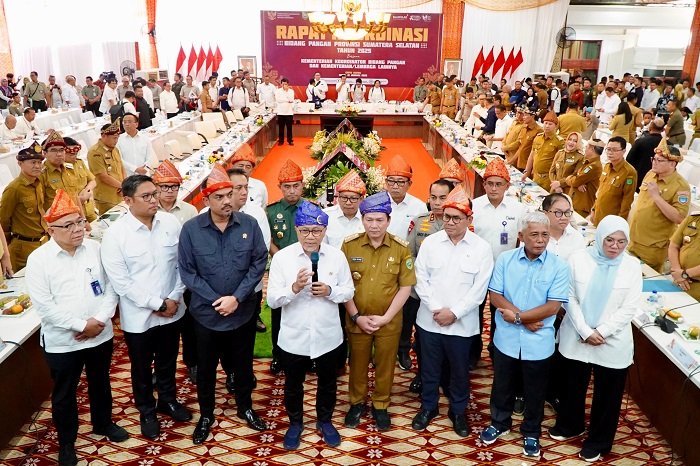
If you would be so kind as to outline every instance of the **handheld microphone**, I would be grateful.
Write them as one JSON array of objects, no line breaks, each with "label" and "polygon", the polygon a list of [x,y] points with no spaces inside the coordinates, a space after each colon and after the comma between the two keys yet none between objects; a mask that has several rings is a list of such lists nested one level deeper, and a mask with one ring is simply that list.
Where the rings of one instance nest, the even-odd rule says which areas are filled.
[{"label": "handheld microphone", "polygon": [[315,251],[310,254],[310,257],[312,265],[312,283],[318,282],[318,271],[319,253]]}]

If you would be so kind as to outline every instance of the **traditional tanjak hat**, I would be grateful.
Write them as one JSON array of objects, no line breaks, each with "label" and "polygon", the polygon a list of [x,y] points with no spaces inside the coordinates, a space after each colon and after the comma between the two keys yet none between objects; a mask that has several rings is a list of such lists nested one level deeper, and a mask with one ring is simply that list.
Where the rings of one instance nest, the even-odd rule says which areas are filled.
[{"label": "traditional tanjak hat", "polygon": [[343,192],[352,192],[363,196],[367,193],[365,184],[357,172],[353,169],[352,169],[338,180],[335,187],[338,193]]},{"label": "traditional tanjak hat", "polygon": [[306,226],[315,225],[328,226],[328,215],[317,205],[304,199],[297,209],[295,216],[295,226]]},{"label": "traditional tanjak hat", "polygon": [[439,179],[444,179],[455,180],[459,182],[463,182],[465,178],[464,175],[464,171],[463,167],[459,164],[455,158],[451,158],[444,166],[441,171],[439,175]]},{"label": "traditional tanjak hat", "polygon": [[385,213],[390,216],[392,210],[391,205],[391,201],[389,195],[386,191],[381,191],[364,199],[361,203],[359,209],[362,216],[368,213]]},{"label": "traditional tanjak hat", "polygon": [[101,130],[101,135],[115,135],[120,134],[120,122],[121,118],[117,118],[115,121],[108,125],[103,126]]},{"label": "traditional tanjak hat", "polygon": [[508,182],[510,182],[510,177],[509,172],[504,161],[500,157],[496,157],[487,164],[483,177],[484,181],[485,180],[490,177],[496,176],[504,179]]},{"label": "traditional tanjak hat", "polygon": [[201,194],[204,198],[221,189],[234,187],[223,167],[215,163],[206,181],[206,187],[202,190]]},{"label": "traditional tanjak hat", "polygon": [[257,161],[256,157],[253,151],[248,144],[244,144],[233,156],[230,161],[231,164],[241,161],[245,161],[250,162],[254,166],[256,165]]},{"label": "traditional tanjak hat", "polygon": [[42,145],[43,150],[45,151],[51,147],[61,147],[65,148],[66,144],[64,140],[61,136],[57,131],[53,131],[44,141]]},{"label": "traditional tanjak hat", "polygon": [[470,202],[469,198],[464,190],[460,185],[450,192],[445,201],[443,205],[443,209],[448,208],[453,208],[458,210],[464,213],[465,215],[470,216],[472,215],[472,210],[470,206]]},{"label": "traditional tanjak hat", "polygon": [[548,121],[552,122],[558,126],[559,125],[559,121],[555,113],[549,110],[543,119],[543,122]]},{"label": "traditional tanjak hat", "polygon": [[34,160],[43,160],[44,158],[42,151],[42,147],[37,142],[33,142],[30,146],[19,151],[15,158],[19,161]]},{"label": "traditional tanjak hat", "polygon": [[294,182],[303,180],[303,176],[301,168],[297,164],[292,161],[288,159],[279,171],[278,178],[279,183],[283,183]]},{"label": "traditional tanjak hat", "polygon": [[52,223],[68,215],[81,212],[79,208],[70,197],[63,189],[57,189],[55,197],[51,206],[45,213],[44,218],[47,223]]},{"label": "traditional tanjak hat", "polygon": [[82,147],[80,143],[74,139],[69,137],[63,137],[64,141],[66,145],[66,153],[68,154],[72,154],[74,155],[79,153]]},{"label": "traditional tanjak hat", "polygon": [[405,160],[401,155],[396,155],[389,163],[386,171],[385,176],[400,176],[408,178],[412,178],[412,168]]},{"label": "traditional tanjak hat", "polygon": [[181,184],[183,180],[178,169],[173,163],[166,159],[164,159],[158,166],[155,171],[152,177],[154,184]]},{"label": "traditional tanjak hat", "polygon": [[655,153],[661,155],[665,158],[671,161],[678,162],[678,163],[682,161],[682,156],[680,152],[676,147],[672,146],[668,146],[667,139],[663,137],[661,141],[655,150]]}]

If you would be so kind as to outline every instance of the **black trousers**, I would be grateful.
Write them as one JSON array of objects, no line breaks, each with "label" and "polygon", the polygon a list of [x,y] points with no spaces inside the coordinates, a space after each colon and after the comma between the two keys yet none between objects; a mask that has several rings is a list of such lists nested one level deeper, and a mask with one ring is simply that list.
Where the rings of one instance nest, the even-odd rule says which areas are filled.
[{"label": "black trousers", "polygon": [[348,358],[348,344],[346,326],[346,310],[344,304],[338,304],[340,323],[343,335],[343,340],[336,350],[337,360],[337,369],[342,369],[346,366]]},{"label": "black trousers", "polygon": [[420,304],[420,300],[409,296],[409,297],[403,307],[402,327],[399,342],[399,353],[408,353],[411,348],[411,340],[416,320],[417,314]]},{"label": "black trousers", "polygon": [[86,103],[84,107],[84,111],[92,111],[95,116],[97,117],[102,115],[102,114],[99,110],[100,105],[101,101],[98,101],[91,104]]},{"label": "black trousers", "polygon": [[556,425],[565,435],[577,435],[585,430],[585,401],[591,375],[593,372],[593,397],[589,422],[588,435],[583,444],[583,448],[595,451],[604,455],[611,451],[617,428],[628,368],[620,369],[613,369],[598,365],[565,358],[562,355],[564,372],[561,376],[564,381],[564,389],[561,393],[560,408],[557,416]]},{"label": "black trousers", "polygon": [[524,418],[520,429],[523,436],[539,438],[541,434],[541,425],[543,418],[544,403],[549,374],[550,358],[542,360],[525,360],[509,357],[494,347],[494,358],[493,362],[494,374],[490,404],[492,425],[501,430],[510,430],[512,423],[512,415],[515,399],[518,379],[522,377],[525,402]]},{"label": "black trousers", "polygon": [[[181,320],[165,325],[153,327],[142,333],[123,332],[131,363],[131,374],[132,388],[136,407],[142,416],[155,414],[156,402],[153,392],[153,371],[156,376],[156,388],[159,402],[168,403],[176,400],[176,391],[175,376],[179,344]],[[155,368],[152,372],[152,363]]]},{"label": "black trousers", "polygon": [[112,423],[112,397],[109,372],[111,364],[113,345],[113,338],[95,347],[64,353],[53,353],[43,352],[54,384],[51,397],[52,401],[52,418],[58,434],[59,445],[72,444],[76,442],[79,424],[76,392],[84,366],[88,385],[88,392],[90,404],[90,416],[93,430],[99,430],[104,429]]},{"label": "black trousers", "polygon": [[[215,399],[216,372],[219,361],[228,356],[232,364],[232,371],[235,375],[235,396],[237,408],[240,413],[252,408],[252,392],[254,385],[253,356],[256,332],[256,315],[251,312],[251,318],[244,324],[235,330],[220,331],[208,329],[195,320],[195,331],[197,340],[198,358],[197,393],[201,416],[213,418]],[[253,308],[255,303],[250,299],[239,304],[238,312],[250,312],[246,307]]]},{"label": "black trousers", "polygon": [[273,360],[280,360],[280,351],[278,345],[278,338],[280,330],[281,322],[281,308],[275,308],[271,310],[271,330],[272,350]]},{"label": "black trousers", "polygon": [[45,100],[32,100],[32,102],[31,107],[35,109],[34,110],[38,112],[41,111],[46,111],[48,107],[47,108],[47,104]]},{"label": "black trousers", "polygon": [[[280,356],[285,369],[285,378],[284,395],[285,405],[290,423],[303,423],[303,408],[304,384],[306,373],[311,361],[310,357],[293,354],[280,349]],[[316,362],[317,386],[315,401],[317,418],[317,422],[331,422],[332,417],[336,402],[337,382],[337,359],[338,347],[313,360]]]},{"label": "black trousers", "polygon": [[[431,410],[438,408],[439,394],[438,387],[447,383],[450,406],[450,411],[455,414],[464,414],[469,398],[469,357],[474,338],[480,338],[480,335],[469,337],[446,335],[430,332],[418,327],[416,333],[420,335],[421,347],[421,355],[422,359],[419,368],[423,384],[422,397],[422,407]],[[445,382],[444,361],[448,361],[449,379]]]},{"label": "black trousers", "polygon": [[293,115],[277,115],[278,133],[278,141],[280,144],[284,142],[284,137],[285,129],[286,127],[287,139],[288,144],[293,142],[292,128],[293,122]]},{"label": "black trousers", "polygon": [[191,298],[191,292],[186,289],[183,295],[183,300],[186,306],[186,310],[184,315],[182,318],[182,324],[180,328],[182,341],[182,359],[187,368],[189,368],[197,366],[198,355],[197,357],[196,337],[194,333],[194,319],[189,311],[189,306]]}]

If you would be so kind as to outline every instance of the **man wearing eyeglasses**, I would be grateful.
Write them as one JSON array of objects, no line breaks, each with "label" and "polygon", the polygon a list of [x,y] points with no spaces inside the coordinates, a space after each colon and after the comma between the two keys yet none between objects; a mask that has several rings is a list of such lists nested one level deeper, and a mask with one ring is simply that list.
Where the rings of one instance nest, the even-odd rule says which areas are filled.
[{"label": "man wearing eyeglasses", "polygon": [[634,200],[637,181],[637,173],[634,167],[624,159],[627,141],[618,135],[609,139],[606,149],[609,162],[603,167],[598,190],[596,194],[596,200],[591,211],[590,219],[596,226],[606,215],[617,215],[626,219],[630,212],[631,205]]},{"label": "man wearing eyeglasses", "polygon": [[53,132],[43,143],[43,152],[45,159],[44,165],[40,179],[44,188],[44,208],[48,209],[52,204],[58,189],[62,189],[68,193],[72,198],[73,202],[79,203],[77,195],[80,190],[76,183],[77,180],[69,174],[66,167],[64,166],[67,146],[64,140],[57,132]]},{"label": "man wearing eyeglasses", "polygon": [[[181,225],[175,216],[159,211],[158,198],[160,191],[150,177],[143,175],[131,175],[122,182],[122,192],[129,211],[112,224],[103,237],[101,254],[103,266],[119,298],[120,320],[131,363],[131,380],[135,404],[139,412],[142,436],[152,440],[160,436],[160,424],[155,412],[164,414],[179,422],[189,421],[192,417],[190,412],[176,400],[175,369],[179,351],[180,321],[185,311],[183,296],[185,288],[178,272],[178,241]],[[153,393],[152,364],[156,375],[157,404]]]},{"label": "man wearing eyeglasses", "polygon": [[65,191],[59,189],[52,204],[45,214],[50,240],[31,254],[26,266],[26,283],[33,305],[41,320],[41,344],[54,383],[51,399],[52,403],[51,414],[58,436],[59,450],[58,465],[76,465],[78,461],[75,448],[79,426],[76,390],[84,367],[89,388],[90,418],[93,434],[107,436],[111,442],[123,442],[129,438],[127,431],[112,421],[112,398],[109,373],[111,365],[113,342],[112,318],[115,313],[118,298],[100,262],[100,244],[84,237],[86,221],[80,210]]},{"label": "man wearing eyeglasses", "polygon": [[256,156],[251,148],[248,144],[244,144],[234,155],[230,160],[231,168],[243,169],[248,179],[248,200],[245,204],[255,203],[264,210],[268,204],[268,193],[267,188],[264,182],[251,176],[253,170],[257,162]]},{"label": "man wearing eyeglasses", "polygon": [[411,183],[411,179],[413,175],[412,168],[401,155],[396,155],[389,163],[386,168],[385,177],[385,186],[387,191],[390,196],[392,212],[389,227],[387,231],[403,240],[407,238],[409,225],[412,219],[428,213],[426,203],[408,193]]},{"label": "man wearing eyeglasses", "polygon": [[423,384],[421,406],[412,423],[413,430],[423,431],[434,417],[438,416],[439,386],[443,370],[443,361],[449,361],[449,406],[448,417],[452,422],[455,433],[461,437],[469,436],[469,427],[465,415],[469,394],[470,351],[474,347],[473,340],[480,339],[479,307],[484,299],[494,263],[490,246],[487,242],[468,230],[472,219],[471,203],[462,187],[458,187],[449,194],[443,206],[443,230],[435,233],[424,240],[416,260],[416,290],[421,302],[416,321],[421,345],[421,358],[420,371]]},{"label": "man wearing eyeglasses", "polygon": [[678,148],[674,146],[668,146],[666,139],[662,139],[652,159],[652,169],[645,177],[641,185],[639,195],[631,215],[629,252],[639,258],[660,273],[663,272],[664,264],[668,255],[668,250],[670,239],[679,224],[685,219],[688,214],[690,203],[690,188],[688,182],[677,172],[676,167],[683,160]]}]

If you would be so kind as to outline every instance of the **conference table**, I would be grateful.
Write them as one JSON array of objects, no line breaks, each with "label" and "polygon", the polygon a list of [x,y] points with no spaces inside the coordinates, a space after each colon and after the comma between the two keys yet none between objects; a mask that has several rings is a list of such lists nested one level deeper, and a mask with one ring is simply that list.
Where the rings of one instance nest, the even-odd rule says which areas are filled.
[{"label": "conference table", "polygon": [[[608,125],[601,124],[595,132],[595,137],[605,142],[609,140],[612,134],[611,130],[606,126]],[[694,128],[689,121],[684,121],[684,129],[686,138],[684,143],[683,148],[688,149],[694,133]],[[638,131],[638,138],[641,132]],[[665,131],[661,134],[665,135]]]}]

